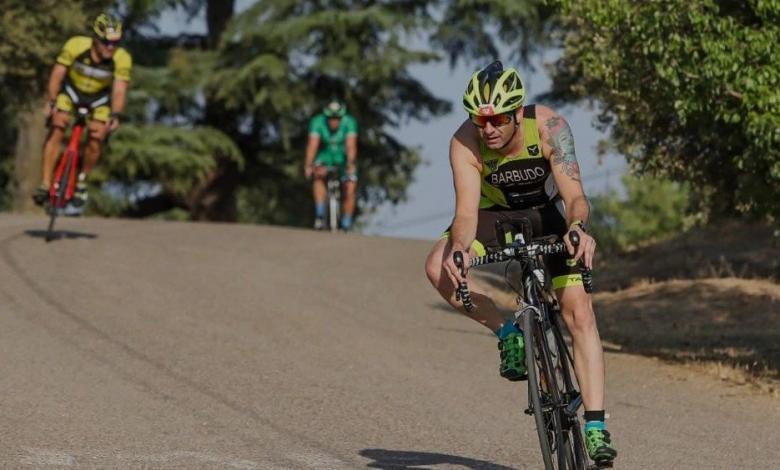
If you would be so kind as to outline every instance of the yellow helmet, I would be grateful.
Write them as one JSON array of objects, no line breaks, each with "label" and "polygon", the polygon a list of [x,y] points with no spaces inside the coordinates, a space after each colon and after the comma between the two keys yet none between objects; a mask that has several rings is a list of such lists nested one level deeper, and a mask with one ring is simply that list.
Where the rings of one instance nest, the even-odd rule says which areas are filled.
[{"label": "yellow helmet", "polygon": [[483,69],[476,72],[472,75],[463,97],[464,108],[469,114],[486,116],[504,113],[514,110],[523,105],[525,96],[525,90],[519,74],[514,68],[504,69],[501,61],[495,61]]},{"label": "yellow helmet", "polygon": [[110,41],[118,41],[122,36],[122,22],[117,18],[108,14],[103,13],[98,15],[93,24],[93,31],[98,38]]}]

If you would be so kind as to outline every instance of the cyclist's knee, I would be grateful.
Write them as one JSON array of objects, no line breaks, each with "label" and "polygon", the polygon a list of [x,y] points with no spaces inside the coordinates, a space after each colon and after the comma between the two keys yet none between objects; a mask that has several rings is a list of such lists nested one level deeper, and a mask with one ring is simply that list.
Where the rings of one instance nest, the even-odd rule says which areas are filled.
[{"label": "cyclist's knee", "polygon": [[586,332],[595,329],[596,325],[595,317],[589,297],[583,292],[583,296],[570,296],[565,302],[561,302],[561,309],[568,328],[576,335],[579,332]]},{"label": "cyclist's knee", "polygon": [[90,139],[94,139],[100,142],[104,141],[108,133],[108,124],[104,122],[96,120],[89,121],[88,127]]},{"label": "cyclist's knee", "polygon": [[344,196],[350,198],[354,197],[355,196],[356,188],[356,183],[353,181],[347,181],[343,183]]},{"label": "cyclist's knee", "polygon": [[315,164],[313,171],[313,179],[316,181],[324,181],[326,180],[328,171],[326,167],[320,164]]},{"label": "cyclist's knee", "polygon": [[425,266],[425,271],[428,278],[431,283],[434,287],[438,287],[439,280],[442,274],[441,271],[441,255],[436,253],[435,251],[432,251],[426,259]]},{"label": "cyclist's knee", "polygon": [[67,126],[70,120],[70,114],[66,112],[59,111],[55,111],[51,116],[50,121],[50,127],[52,131],[57,130],[64,133],[64,130]]},{"label": "cyclist's knee", "polygon": [[443,272],[442,262],[443,254],[446,245],[446,241],[440,241],[434,248],[426,259],[425,266],[426,275],[434,288],[447,300],[451,298],[454,292],[454,287],[446,273]]}]

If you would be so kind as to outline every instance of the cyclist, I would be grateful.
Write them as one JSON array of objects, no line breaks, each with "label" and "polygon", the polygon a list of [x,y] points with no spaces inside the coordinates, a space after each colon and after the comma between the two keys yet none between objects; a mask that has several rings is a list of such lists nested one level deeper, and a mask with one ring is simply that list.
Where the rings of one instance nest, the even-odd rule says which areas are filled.
[{"label": "cyclist", "polygon": [[77,181],[73,202],[78,207],[87,200],[86,178],[100,156],[102,144],[108,133],[117,129],[119,125],[120,114],[124,109],[132,62],[130,54],[118,45],[122,35],[122,24],[116,17],[106,14],[101,14],[94,20],[92,36],[76,36],[69,39],[63,47],[51,72],[48,84],[48,99],[44,111],[45,116],[50,119],[50,131],[43,150],[42,167],[42,183],[32,196],[36,204],[42,205],[47,199],[53,171],[65,131],[74,110],[74,102],[87,103],[93,107],[88,124],[88,142],[85,149],[83,165]]},{"label": "cyclist", "polygon": [[[358,130],[355,118],[348,113],[344,103],[334,99],[325,106],[321,113],[314,116],[310,121],[307,147],[305,157],[305,177],[309,180],[313,175],[313,196],[315,208],[315,217],[314,228],[319,231],[325,228],[326,195],[327,196],[326,182],[328,167],[337,167],[342,186],[343,208],[339,227],[344,231],[349,231],[352,225],[355,206],[357,178],[356,164],[357,154],[357,136]],[[320,142],[324,143],[320,149]]]},{"label": "cyclist", "polygon": [[453,307],[489,328],[497,335],[500,354],[500,375],[510,380],[524,380],[527,376],[522,332],[499,312],[494,302],[476,288],[471,293],[476,308],[473,313],[467,313],[455,298],[455,285],[464,279],[453,260],[453,251],[462,251],[466,267],[470,256],[483,255],[486,248],[499,247],[494,230],[496,220],[508,220],[521,216],[532,221],[534,236],[556,234],[562,236],[571,230],[579,232],[581,242],[576,252],[567,237],[563,237],[572,259],[564,255],[548,257],[548,266],[564,319],[572,335],[577,377],[581,388],[585,409],[585,429],[588,453],[593,460],[603,463],[610,462],[617,456],[604,422],[604,364],[602,348],[590,297],[584,290],[580,273],[575,261],[582,259],[586,267],[592,268],[596,243],[586,230],[589,206],[581,184],[571,129],[563,117],[543,105],[524,105],[525,89],[517,71],[497,61],[473,74],[462,99],[469,117],[456,131],[450,142],[450,159],[456,195],[455,215],[451,226],[433,248],[426,261],[426,272],[432,284]]}]

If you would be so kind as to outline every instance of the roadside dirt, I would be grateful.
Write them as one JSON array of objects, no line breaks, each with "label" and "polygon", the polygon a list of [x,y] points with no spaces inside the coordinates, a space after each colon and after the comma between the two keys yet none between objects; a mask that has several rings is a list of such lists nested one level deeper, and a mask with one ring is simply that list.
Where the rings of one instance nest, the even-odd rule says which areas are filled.
[{"label": "roadside dirt", "polygon": [[[605,255],[595,270],[596,291],[594,303],[602,339],[612,349],[655,357],[703,370],[731,383],[747,385],[780,398],[780,285],[776,281],[780,264],[780,249],[770,227],[727,223],[717,227],[692,231],[679,237],[623,255]],[[476,278],[507,309],[514,307],[514,296],[506,292],[502,269],[481,272]]]}]

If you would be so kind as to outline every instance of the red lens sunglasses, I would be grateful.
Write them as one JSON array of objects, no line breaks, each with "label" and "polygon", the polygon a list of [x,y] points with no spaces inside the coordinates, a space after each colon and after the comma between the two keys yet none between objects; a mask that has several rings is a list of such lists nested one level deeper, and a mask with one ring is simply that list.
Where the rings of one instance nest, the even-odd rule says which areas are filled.
[{"label": "red lens sunglasses", "polygon": [[470,115],[470,119],[474,125],[480,128],[484,128],[489,122],[493,127],[497,127],[509,124],[513,121],[513,113],[505,113],[494,115],[487,116],[477,115]]}]

